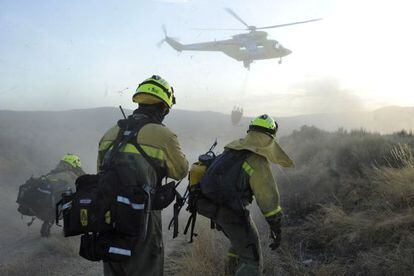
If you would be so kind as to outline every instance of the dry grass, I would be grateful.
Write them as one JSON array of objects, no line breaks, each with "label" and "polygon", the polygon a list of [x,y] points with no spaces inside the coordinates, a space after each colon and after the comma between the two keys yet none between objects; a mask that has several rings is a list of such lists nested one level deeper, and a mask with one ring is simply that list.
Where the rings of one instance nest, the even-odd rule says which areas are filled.
[{"label": "dry grass", "polygon": [[[284,241],[277,253],[267,250],[266,225],[260,225],[263,247],[265,275],[414,275],[414,269],[414,166],[413,149],[407,144],[414,145],[414,136],[403,136],[405,144],[400,144],[402,135],[383,136],[362,131],[330,133],[319,131],[313,128],[305,128],[286,138],[285,145],[294,157],[298,167],[293,171],[283,175],[276,171],[287,218],[284,227]],[[179,275],[223,275],[223,262],[215,247],[222,251],[221,240],[216,238],[215,233],[205,230],[185,257],[185,263],[192,263],[198,260],[206,260],[203,264],[185,271],[179,270]]]},{"label": "dry grass", "polygon": [[224,275],[225,262],[227,255],[227,247],[228,243],[221,232],[210,230],[207,224],[207,221],[199,219],[197,227],[197,231],[198,235],[195,239],[194,243],[185,245],[183,247],[183,251],[178,258],[171,259],[171,269],[174,275],[187,276],[199,275],[212,276]]},{"label": "dry grass", "polygon": [[[335,201],[328,204],[321,204],[318,209],[306,218],[295,230],[289,240],[291,251],[290,255],[294,255],[296,260],[301,259],[300,255],[305,255],[312,259],[314,264],[308,268],[301,263],[285,262],[286,270],[294,273],[299,270],[299,274],[322,275],[412,275],[414,271],[414,211],[412,207],[414,200],[414,164],[410,148],[402,145],[397,145],[390,154],[399,165],[398,167],[380,167],[376,166],[372,169],[364,169],[366,177],[354,180],[341,181],[342,188],[338,191],[353,191],[335,196]],[[305,244],[305,249],[298,250],[299,244]]]}]

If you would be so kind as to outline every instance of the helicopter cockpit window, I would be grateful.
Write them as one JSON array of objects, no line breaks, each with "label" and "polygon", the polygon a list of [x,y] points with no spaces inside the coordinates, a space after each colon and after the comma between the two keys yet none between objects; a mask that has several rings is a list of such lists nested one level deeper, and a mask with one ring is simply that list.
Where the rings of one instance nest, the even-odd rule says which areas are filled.
[{"label": "helicopter cockpit window", "polygon": [[280,44],[279,42],[274,42],[274,47],[277,49],[279,49],[281,45]]}]

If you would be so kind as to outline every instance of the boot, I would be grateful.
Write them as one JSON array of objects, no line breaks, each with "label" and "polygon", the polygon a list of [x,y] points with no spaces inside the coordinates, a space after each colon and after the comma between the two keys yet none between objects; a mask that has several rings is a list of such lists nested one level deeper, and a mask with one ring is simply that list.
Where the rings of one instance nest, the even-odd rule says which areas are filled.
[{"label": "boot", "polygon": [[43,222],[40,232],[41,233],[41,237],[49,237],[50,235],[50,231],[53,224],[53,222],[45,222],[47,221]]}]

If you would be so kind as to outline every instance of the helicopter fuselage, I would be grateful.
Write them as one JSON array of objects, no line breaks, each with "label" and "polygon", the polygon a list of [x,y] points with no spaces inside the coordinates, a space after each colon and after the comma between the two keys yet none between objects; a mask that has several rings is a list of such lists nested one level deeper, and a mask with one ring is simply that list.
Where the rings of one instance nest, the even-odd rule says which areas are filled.
[{"label": "helicopter fuselage", "polygon": [[[244,66],[248,69],[250,68],[250,64],[255,60],[279,58],[279,63],[281,63],[281,58],[290,54],[292,52],[288,49],[283,47],[278,41],[267,39],[267,32],[260,30],[277,28],[312,22],[321,20],[321,18],[307,20],[275,25],[260,27],[248,24],[230,8],[226,8],[225,10],[238,21],[246,27],[242,30],[247,30],[250,32],[233,35],[231,39],[201,43],[187,44],[182,44],[172,38],[167,36],[166,28],[164,27],[165,38],[161,42],[166,42],[177,51],[218,51],[222,52],[228,56],[243,62]],[[223,30],[234,30],[232,29],[220,29]]]},{"label": "helicopter fuselage", "polygon": [[242,34],[234,35],[232,39],[198,43],[190,44],[182,44],[170,37],[166,37],[165,41],[177,51],[217,51],[222,52],[228,56],[239,61],[243,61],[245,67],[249,68],[251,62],[255,60],[260,60],[277,58],[281,58],[290,54],[292,52],[288,49],[283,47],[278,41],[267,39],[267,33],[260,31],[253,31],[251,32]]}]

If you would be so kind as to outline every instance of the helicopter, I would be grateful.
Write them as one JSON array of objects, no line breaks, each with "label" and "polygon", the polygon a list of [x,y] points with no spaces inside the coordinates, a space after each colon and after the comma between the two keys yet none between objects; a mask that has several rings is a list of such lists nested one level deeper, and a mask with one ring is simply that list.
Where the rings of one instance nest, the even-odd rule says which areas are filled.
[{"label": "helicopter", "polygon": [[250,32],[233,35],[231,39],[198,43],[190,44],[182,44],[176,39],[167,35],[167,31],[164,25],[163,28],[165,38],[158,43],[159,46],[165,42],[178,52],[187,51],[215,51],[222,52],[228,56],[238,61],[242,61],[244,66],[249,71],[252,61],[259,60],[279,58],[279,65],[282,61],[282,58],[292,53],[292,51],[282,46],[277,40],[267,39],[267,32],[259,30],[283,27],[288,26],[312,22],[320,20],[322,19],[320,18],[297,22],[261,27],[249,25],[230,8],[224,9],[237,20],[243,24],[247,28],[239,29],[198,29],[201,30],[246,30]]}]

